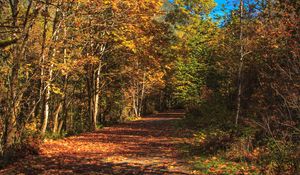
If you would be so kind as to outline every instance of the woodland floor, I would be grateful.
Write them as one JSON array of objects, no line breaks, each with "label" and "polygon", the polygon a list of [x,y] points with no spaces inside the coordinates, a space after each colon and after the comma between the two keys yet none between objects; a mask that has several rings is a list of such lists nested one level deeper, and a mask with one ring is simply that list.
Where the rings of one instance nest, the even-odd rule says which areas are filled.
[{"label": "woodland floor", "polygon": [[63,175],[74,174],[86,174],[90,175],[94,174],[105,175],[133,175],[137,174],[142,175],[178,175],[193,174],[190,169],[189,164],[184,155],[180,150],[181,145],[190,141],[190,133],[186,131],[176,129],[173,121],[180,120],[185,114],[178,112],[169,112],[167,113],[160,113],[156,115],[152,115],[142,118],[141,120],[115,125],[111,127],[106,127],[96,132],[90,133],[86,133],[59,140],[45,142],[41,146],[41,153],[37,156],[29,156],[19,161],[0,171],[0,174],[18,174],[35,175],[39,174],[50,175],[59,174]]}]

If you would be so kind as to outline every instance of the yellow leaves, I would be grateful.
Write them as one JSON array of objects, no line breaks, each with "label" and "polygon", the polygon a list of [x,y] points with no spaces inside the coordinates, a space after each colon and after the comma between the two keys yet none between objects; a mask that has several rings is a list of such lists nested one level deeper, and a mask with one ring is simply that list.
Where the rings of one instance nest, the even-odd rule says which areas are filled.
[{"label": "yellow leaves", "polygon": [[63,96],[64,93],[61,91],[61,89],[52,84],[49,86],[51,92],[53,92],[55,94]]},{"label": "yellow leaves", "polygon": [[165,65],[165,69],[171,70],[172,68],[171,69],[170,65]]},{"label": "yellow leaves", "polygon": [[215,157],[210,158],[213,160],[217,160],[217,157],[213,156]]},{"label": "yellow leaves", "polygon": [[181,50],[182,49],[180,45],[174,45],[170,47],[172,48],[170,49],[177,51]]},{"label": "yellow leaves", "polygon": [[200,144],[204,143],[207,137],[207,135],[203,132],[199,132],[195,134],[194,135],[194,136],[197,142],[201,143]]},{"label": "yellow leaves", "polygon": [[103,1],[104,5],[108,5],[111,4],[111,0],[105,0]]},{"label": "yellow leaves", "polygon": [[1,66],[0,69],[0,73],[1,75],[5,75],[9,74],[10,70],[11,70],[9,66]]},{"label": "yellow leaves", "polygon": [[178,38],[183,39],[185,35],[185,32],[183,31],[178,30],[177,32],[176,30],[176,34]]},{"label": "yellow leaves", "polygon": [[95,56],[87,56],[86,58],[86,62],[91,64],[95,64],[99,62],[99,57]]},{"label": "yellow leaves", "polygon": [[77,0],[78,3],[85,3],[89,1],[90,0]]},{"label": "yellow leaves", "polygon": [[27,129],[25,130],[33,131],[37,131],[38,126],[37,128],[37,123],[35,120],[34,122],[26,123],[25,128]]},{"label": "yellow leaves", "polygon": [[161,7],[163,3],[161,1],[157,0],[142,0],[144,1],[139,1],[139,8],[144,11],[156,10],[160,8],[161,8]]},{"label": "yellow leaves", "polygon": [[128,48],[134,52],[135,54],[136,52],[136,46],[134,42],[135,41],[130,40],[132,41],[124,41],[123,40],[122,45]]},{"label": "yellow leaves", "polygon": [[148,84],[150,84],[152,86],[156,85],[157,86],[163,86],[164,84],[163,78],[164,74],[163,72],[156,71],[155,70],[153,74],[148,76],[147,79]]}]

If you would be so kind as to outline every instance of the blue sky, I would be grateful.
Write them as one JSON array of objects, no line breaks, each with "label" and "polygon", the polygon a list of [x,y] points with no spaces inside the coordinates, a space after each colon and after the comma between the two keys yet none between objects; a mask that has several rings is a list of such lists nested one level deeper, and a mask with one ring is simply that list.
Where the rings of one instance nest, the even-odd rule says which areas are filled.
[{"label": "blue sky", "polygon": [[[222,4],[224,4],[227,12],[228,11],[229,11],[234,8],[233,4],[237,2],[239,0],[214,0],[217,4],[217,5],[214,9],[212,13],[212,15],[221,15],[221,17],[224,13],[224,11],[222,11]],[[174,2],[174,0],[167,0],[170,2]]]},{"label": "blue sky", "polygon": [[214,1],[218,4],[217,5],[213,11],[212,14],[221,15],[221,17],[224,13],[224,11],[222,11],[222,4],[226,5],[225,6],[226,11],[228,11],[234,8],[233,4],[236,2],[233,0],[216,0]]}]

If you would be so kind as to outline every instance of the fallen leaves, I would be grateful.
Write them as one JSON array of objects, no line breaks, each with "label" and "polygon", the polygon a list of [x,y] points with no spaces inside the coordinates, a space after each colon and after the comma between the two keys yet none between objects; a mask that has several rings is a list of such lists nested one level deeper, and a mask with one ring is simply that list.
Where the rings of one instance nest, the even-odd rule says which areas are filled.
[{"label": "fallen leaves", "polygon": [[178,144],[189,141],[187,137],[182,135],[187,133],[178,132],[172,125],[172,120],[178,120],[178,116],[172,118],[172,115],[165,114],[144,118],[140,120],[117,125],[112,127],[108,127],[93,133],[86,133],[59,140],[47,140],[41,146],[40,157],[28,157],[23,161],[18,162],[14,164],[12,169],[20,173],[29,172],[36,174],[123,174],[153,174],[181,174],[186,173],[195,174],[188,170],[188,163],[180,159],[179,155]]}]

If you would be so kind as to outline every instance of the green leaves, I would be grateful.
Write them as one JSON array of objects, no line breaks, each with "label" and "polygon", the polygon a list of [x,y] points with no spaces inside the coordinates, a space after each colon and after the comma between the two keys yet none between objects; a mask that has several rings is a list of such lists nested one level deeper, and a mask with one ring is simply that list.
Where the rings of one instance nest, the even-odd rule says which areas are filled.
[{"label": "green leaves", "polygon": [[191,15],[208,15],[212,9],[216,6],[216,2],[215,4],[214,0],[175,0],[175,4],[179,6],[183,13],[187,13]]}]

